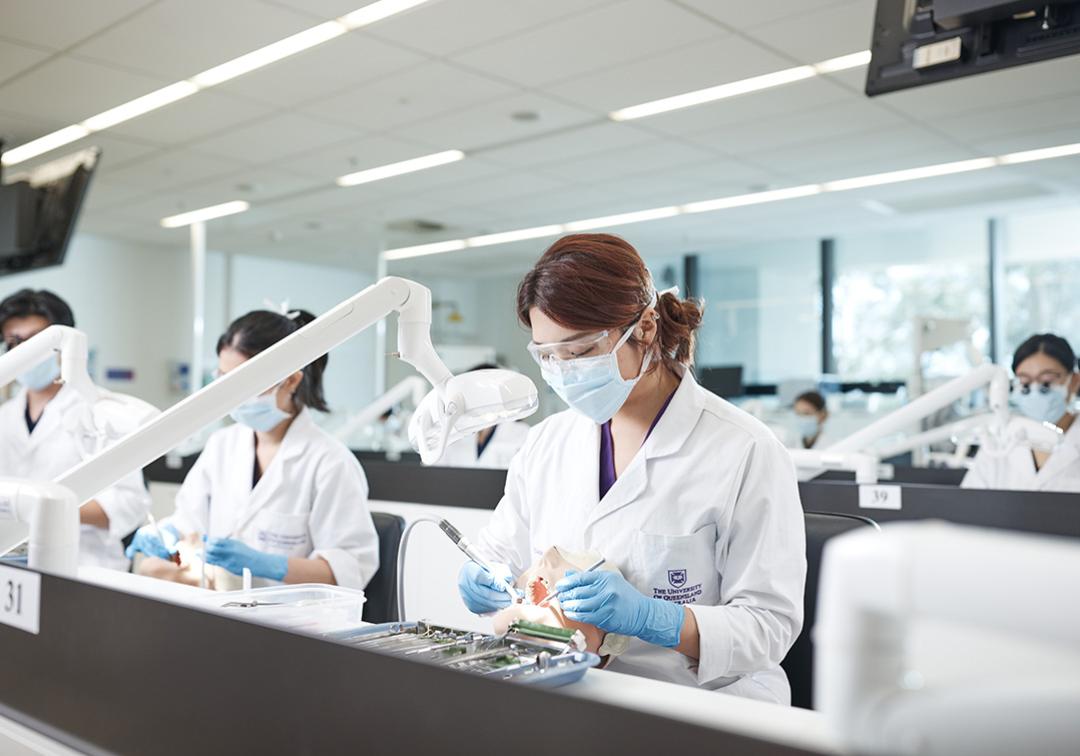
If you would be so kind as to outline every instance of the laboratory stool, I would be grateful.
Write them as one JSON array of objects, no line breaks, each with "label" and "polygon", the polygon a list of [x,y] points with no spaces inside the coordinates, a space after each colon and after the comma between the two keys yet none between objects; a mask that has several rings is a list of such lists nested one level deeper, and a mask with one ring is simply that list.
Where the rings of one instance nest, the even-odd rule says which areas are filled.
[{"label": "laboratory stool", "polygon": [[362,616],[364,621],[374,623],[390,622],[398,619],[397,594],[397,562],[401,539],[405,524],[404,519],[395,515],[372,511],[372,516],[379,540],[379,567],[365,589],[366,600]]},{"label": "laboratory stool", "polygon": [[825,544],[831,538],[854,529],[864,527],[878,527],[874,521],[865,517],[836,513],[804,512],[806,543],[807,572],[804,599],[804,618],[802,630],[781,665],[786,672],[790,682],[793,706],[809,709],[813,708],[812,704],[813,676],[813,647],[811,634],[816,614],[817,596],[822,557]]}]

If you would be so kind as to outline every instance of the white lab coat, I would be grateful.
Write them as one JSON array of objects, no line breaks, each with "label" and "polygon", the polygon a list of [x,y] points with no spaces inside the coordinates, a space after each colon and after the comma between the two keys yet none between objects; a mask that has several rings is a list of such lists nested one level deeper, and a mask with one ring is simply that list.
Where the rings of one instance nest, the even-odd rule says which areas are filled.
[{"label": "white lab coat", "polygon": [[[368,486],[363,470],[354,455],[341,443],[319,428],[305,408],[292,422],[275,457],[253,489],[252,484],[255,459],[255,435],[251,429],[237,423],[212,434],[176,497],[176,513],[161,522],[173,525],[181,534],[197,533],[238,539],[259,551],[303,558],[323,558],[330,566],[338,585],[363,590],[379,566],[378,538],[368,506]],[[277,581],[256,578],[257,585],[276,585]]]},{"label": "white lab coat", "polygon": [[438,464],[443,466],[503,469],[508,469],[511,461],[526,441],[531,426],[522,422],[510,422],[497,425],[482,454],[477,455],[477,442],[475,433],[448,446]]},{"label": "white lab coat", "polygon": [[992,453],[991,449],[981,448],[976,455],[972,467],[964,477],[960,487],[975,489],[1015,490],[1080,493],[1080,419],[1076,419],[1070,427],[1061,443],[1053,452],[1041,469],[1036,469],[1031,449],[1027,445],[1017,444],[1003,456]]},{"label": "white lab coat", "polygon": [[[0,407],[0,475],[43,480],[54,480],[84,460],[77,439],[65,428],[64,420],[69,413],[79,411],[84,399],[73,389],[65,385],[46,406],[33,432],[29,434],[25,420],[27,397],[24,389]],[[80,529],[80,564],[127,570],[130,563],[124,555],[121,540],[145,522],[152,503],[140,471],[135,471],[94,497],[108,516],[110,525],[107,530],[84,524]]]},{"label": "white lab coat", "polygon": [[523,450],[511,463],[504,496],[477,542],[488,558],[508,564],[517,576],[552,545],[576,551],[596,551],[606,556],[642,594],[690,604],[700,630],[700,660],[696,662],[679,653],[634,639],[628,650],[610,663],[613,670],[775,702],[789,703],[791,690],[780,664],[801,628],[806,566],[804,524],[792,462],[781,443],[763,424],[698,385],[689,370],[649,438],[607,494],[599,501],[599,426],[573,410],[556,414],[533,428]]}]

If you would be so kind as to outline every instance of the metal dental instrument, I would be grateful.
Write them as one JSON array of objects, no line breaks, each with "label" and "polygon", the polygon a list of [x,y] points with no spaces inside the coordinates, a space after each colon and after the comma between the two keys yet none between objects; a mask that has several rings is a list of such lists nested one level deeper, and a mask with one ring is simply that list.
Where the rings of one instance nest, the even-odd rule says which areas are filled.
[{"label": "metal dental instrument", "polygon": [[[494,577],[495,573],[491,566],[473,549],[471,543],[461,534],[459,530],[446,520],[446,519],[439,520],[439,527],[464,554],[472,561]],[[519,598],[516,590],[510,582],[504,582],[503,589],[510,595],[512,603],[517,603]]]},{"label": "metal dental instrument", "polygon": [[[557,592],[551,592],[535,605],[537,606],[544,606],[557,597]],[[601,557],[598,561],[586,568],[583,572],[591,572],[599,568],[606,562],[606,558]]]}]

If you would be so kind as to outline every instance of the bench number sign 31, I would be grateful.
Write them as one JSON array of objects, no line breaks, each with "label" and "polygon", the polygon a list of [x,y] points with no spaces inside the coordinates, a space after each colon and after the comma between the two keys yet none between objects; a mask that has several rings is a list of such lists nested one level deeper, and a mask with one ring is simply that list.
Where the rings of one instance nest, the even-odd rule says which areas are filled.
[{"label": "bench number sign 31", "polygon": [[40,575],[35,572],[3,566],[0,566],[0,623],[37,635],[39,631],[40,607]]}]

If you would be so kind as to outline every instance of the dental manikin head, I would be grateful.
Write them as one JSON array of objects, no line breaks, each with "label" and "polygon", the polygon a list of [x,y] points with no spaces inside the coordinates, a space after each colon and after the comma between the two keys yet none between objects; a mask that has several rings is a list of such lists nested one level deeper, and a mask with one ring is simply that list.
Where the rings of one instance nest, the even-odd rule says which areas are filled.
[{"label": "dental manikin head", "polygon": [[[199,534],[192,533],[179,540],[176,544],[179,563],[140,553],[133,569],[136,574],[193,586],[199,586],[202,574],[202,545]],[[216,570],[209,568],[206,572],[208,589],[215,590],[214,579]]]},{"label": "dental manikin head", "polygon": [[[580,630],[585,637],[587,651],[603,656],[615,656],[624,652],[629,642],[628,637],[608,633],[595,626],[572,621],[564,615],[557,598],[542,607],[538,605],[554,588],[555,584],[571,570],[584,570],[600,559],[600,555],[594,552],[579,553],[563,550],[553,546],[516,581],[515,585],[524,592],[524,600],[499,611],[494,617],[494,632],[500,635],[505,633],[513,622],[521,620],[556,627]],[[619,572],[616,568],[606,563],[599,568]]]}]

